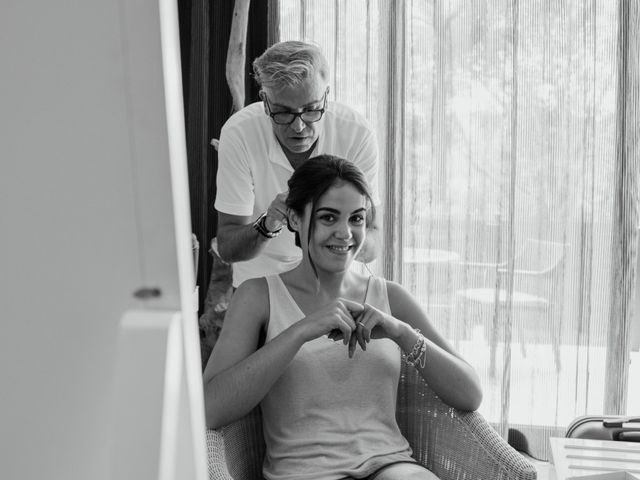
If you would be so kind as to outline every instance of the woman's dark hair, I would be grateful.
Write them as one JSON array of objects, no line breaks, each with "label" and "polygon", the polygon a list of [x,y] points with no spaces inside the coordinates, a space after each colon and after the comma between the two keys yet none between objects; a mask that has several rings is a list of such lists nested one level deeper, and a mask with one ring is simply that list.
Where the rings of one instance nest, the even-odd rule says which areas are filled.
[{"label": "woman's dark hair", "polygon": [[[315,211],[316,204],[319,199],[329,188],[342,181],[351,184],[363,195],[368,199],[371,208],[367,216],[366,223],[369,224],[373,220],[375,213],[369,186],[363,172],[353,163],[345,159],[331,155],[322,154],[309,159],[296,169],[288,182],[289,193],[286,202],[287,207],[301,216],[304,212],[306,205],[311,203],[311,212]],[[309,221],[307,241],[311,238],[314,228],[315,221]],[[299,233],[289,228],[295,235],[295,246],[301,247]],[[313,261],[310,259],[314,268]]]}]

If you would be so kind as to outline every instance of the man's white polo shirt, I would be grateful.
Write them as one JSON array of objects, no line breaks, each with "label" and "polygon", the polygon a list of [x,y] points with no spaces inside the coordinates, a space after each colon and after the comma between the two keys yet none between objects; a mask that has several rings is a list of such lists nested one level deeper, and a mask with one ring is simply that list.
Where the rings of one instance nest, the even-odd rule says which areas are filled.
[{"label": "man's white polo shirt", "polygon": [[[256,102],[236,113],[226,122],[221,131],[218,155],[217,189],[215,207],[220,212],[232,215],[257,217],[265,211],[277,194],[287,190],[287,182],[293,170],[274,134],[270,118],[266,115],[262,102]],[[312,155],[329,154],[341,157],[353,162],[364,172],[372,190],[374,204],[379,205],[378,184],[378,150],[375,134],[362,116],[347,106],[330,102],[322,119],[324,124]],[[253,259],[233,264],[233,284],[235,288],[246,279],[289,271],[300,262],[302,251],[294,244],[294,235],[285,228],[281,235],[268,241],[263,251]]]}]

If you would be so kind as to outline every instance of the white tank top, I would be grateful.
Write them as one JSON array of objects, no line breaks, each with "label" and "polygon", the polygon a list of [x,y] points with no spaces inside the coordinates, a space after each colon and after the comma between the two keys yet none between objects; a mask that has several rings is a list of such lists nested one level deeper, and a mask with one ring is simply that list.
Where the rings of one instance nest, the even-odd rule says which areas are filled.
[{"label": "white tank top", "polygon": [[[393,341],[386,339],[372,339],[364,353],[358,345],[354,358],[348,358],[347,346],[324,336],[303,345],[286,370],[261,402],[266,450],[263,473],[267,480],[286,480],[336,479],[366,476],[388,463],[412,459],[410,446],[399,430],[395,416],[397,389],[400,371],[401,350]],[[269,289],[270,313],[266,342],[305,316],[279,276],[266,277]],[[390,312],[385,280],[371,276],[366,302],[385,312]]]}]

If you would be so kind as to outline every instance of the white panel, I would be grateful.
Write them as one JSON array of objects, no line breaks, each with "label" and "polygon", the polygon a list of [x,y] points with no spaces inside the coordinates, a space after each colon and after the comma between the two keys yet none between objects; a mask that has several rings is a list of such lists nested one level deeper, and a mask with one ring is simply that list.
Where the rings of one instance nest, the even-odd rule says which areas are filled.
[{"label": "white panel", "polygon": [[[132,310],[125,313],[120,326],[114,395],[115,413],[114,417],[112,443],[110,449],[113,453],[109,478],[121,480],[155,479],[162,480],[193,479],[206,480],[205,460],[202,456],[201,470],[196,467],[194,452],[194,430],[190,421],[192,404],[189,398],[185,369],[180,312],[153,310]],[[139,355],[142,350],[146,355]]]},{"label": "white panel", "polygon": [[[177,258],[189,258],[190,229],[185,176],[182,112],[176,113],[176,92],[165,93],[164,79],[170,77],[171,89],[180,87],[174,76],[180,67],[163,65],[158,0],[61,2],[4,0],[0,8],[0,303],[0,479],[107,479],[111,457],[109,433],[113,423],[113,386],[118,322],[128,309],[161,309],[183,312],[189,384],[182,387],[195,407],[190,415],[195,424],[202,421],[201,398],[197,398],[199,369],[193,372],[198,356],[194,313],[192,309],[193,271],[189,263],[178,268]],[[162,297],[137,302],[131,294],[140,286],[160,287]],[[165,107],[172,109],[179,135],[169,140]],[[163,1],[165,11],[175,9],[175,4]],[[163,22],[175,29],[175,18]],[[175,30],[168,43],[176,46]],[[176,61],[175,52],[164,60]],[[164,101],[172,97],[172,107]],[[141,347],[140,359],[147,354]]]}]

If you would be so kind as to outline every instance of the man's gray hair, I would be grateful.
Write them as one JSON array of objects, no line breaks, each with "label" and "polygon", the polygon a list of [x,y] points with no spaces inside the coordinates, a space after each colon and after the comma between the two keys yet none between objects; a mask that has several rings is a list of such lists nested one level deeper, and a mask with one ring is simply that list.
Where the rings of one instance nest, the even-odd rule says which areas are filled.
[{"label": "man's gray hair", "polygon": [[324,81],[328,81],[329,70],[327,61],[319,47],[313,44],[297,41],[286,41],[275,44],[269,48],[259,57],[254,60],[253,64],[254,76],[258,84],[264,89],[272,89],[276,90],[285,87],[294,87],[313,77],[318,72]]}]

